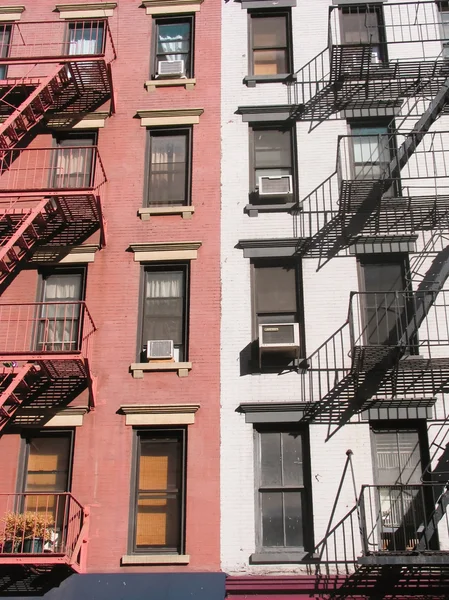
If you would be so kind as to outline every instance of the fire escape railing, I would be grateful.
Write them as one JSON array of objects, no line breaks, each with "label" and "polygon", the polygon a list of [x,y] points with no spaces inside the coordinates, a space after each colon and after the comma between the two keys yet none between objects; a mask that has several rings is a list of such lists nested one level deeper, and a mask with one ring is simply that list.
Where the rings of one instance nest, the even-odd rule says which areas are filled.
[{"label": "fire escape railing", "polygon": [[66,62],[77,62],[98,59],[105,60],[107,64],[116,59],[116,49],[107,19],[91,19],[71,23],[63,21],[45,21],[12,23],[10,36],[3,36],[0,46],[0,65],[11,65],[15,63],[30,64],[37,62],[53,63]]},{"label": "fire escape railing", "polygon": [[90,359],[92,350],[93,339],[96,328],[85,302],[81,301],[72,301],[56,302],[0,304],[0,360],[37,360],[47,357],[54,359],[80,356],[85,359]]},{"label": "fire escape railing", "polygon": [[[435,196],[449,191],[449,131],[419,133],[397,132],[390,134],[339,136],[337,155],[337,173],[340,184],[340,195],[342,186],[347,182],[356,182],[360,187],[369,182],[379,181],[383,183],[378,193],[388,195],[385,201],[388,207],[388,197],[417,196]],[[413,148],[405,157],[402,147],[413,141]],[[348,209],[356,210],[360,207],[357,202]]]},{"label": "fire escape railing", "polygon": [[[421,0],[413,2],[387,3],[372,10],[379,13],[377,25],[373,20],[371,27],[366,25],[366,18],[360,18],[360,32],[355,31],[352,23],[351,36],[354,41],[343,39],[341,20],[342,7],[330,6],[327,46],[316,56],[310,60],[295,73],[288,84],[288,102],[293,107],[292,118],[323,121],[352,103],[362,106],[371,106],[372,102],[393,106],[397,99],[435,93],[437,84],[447,79],[447,72],[443,67],[449,57],[444,24],[437,4],[434,0]],[[371,12],[364,7],[350,6],[351,13],[359,12],[365,16]],[[374,82],[368,89],[364,84],[368,81]]]},{"label": "fire escape railing", "polygon": [[[445,499],[445,485],[441,483],[429,483],[420,484],[372,485],[363,485],[359,501],[363,555],[378,554],[409,553],[421,551],[449,551],[448,535],[449,531],[449,520],[445,510],[447,503]],[[440,506],[443,501],[444,509]]]},{"label": "fire escape railing", "polygon": [[97,146],[86,146],[82,147],[42,148],[7,149],[0,152],[0,194],[15,192],[20,192],[24,194],[28,192],[55,192],[59,194],[59,190],[68,190],[72,193],[77,190],[97,190],[106,183],[107,179],[104,167]]},{"label": "fire escape railing", "polygon": [[350,335],[352,352],[357,347],[401,347],[410,354],[426,358],[431,358],[437,356],[444,356],[448,353],[442,347],[449,347],[449,291],[403,291],[381,292],[353,292],[351,295],[349,313]]},{"label": "fire escape railing", "polygon": [[33,492],[35,493],[0,494],[0,564],[15,563],[25,561],[32,563],[34,559],[38,565],[42,559],[48,564],[58,561],[59,557],[64,557],[64,563],[80,567],[80,556],[86,522],[86,510],[71,493],[51,493]]},{"label": "fire escape railing", "polygon": [[[329,31],[330,48],[337,46],[357,49],[364,46],[368,47],[371,52],[369,67],[374,75],[377,68],[381,77],[381,70],[386,65],[403,61],[407,62],[436,60],[444,58],[441,53],[443,44],[447,39],[444,34],[444,29],[440,11],[438,9],[438,3],[433,0],[420,0],[412,2],[405,2],[389,3],[382,6],[382,16],[377,18],[377,24],[373,21],[372,26],[366,24],[366,17],[368,13],[363,6],[357,6],[351,9],[352,14],[359,13],[362,17],[358,22],[363,25],[358,31],[351,29],[351,36],[354,40],[353,44],[343,39],[341,24],[341,9],[334,7],[330,8]],[[345,75],[349,75],[351,71],[349,65]]]}]

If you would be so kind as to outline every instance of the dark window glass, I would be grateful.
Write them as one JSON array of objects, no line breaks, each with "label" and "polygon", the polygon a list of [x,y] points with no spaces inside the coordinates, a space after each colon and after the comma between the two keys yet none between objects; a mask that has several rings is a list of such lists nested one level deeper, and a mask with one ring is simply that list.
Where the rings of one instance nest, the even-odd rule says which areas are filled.
[{"label": "dark window glass", "polygon": [[180,206],[188,204],[189,143],[190,132],[188,130],[167,132],[150,132],[150,158],[148,192],[148,205],[159,205]]},{"label": "dark window glass", "polygon": [[255,303],[257,322],[259,324],[275,322],[298,322],[297,281],[296,275],[297,269],[294,264],[280,265],[267,265],[259,264],[255,266]]},{"label": "dark window glass", "polygon": [[145,270],[142,340],[142,348],[146,347],[147,340],[174,340],[175,360],[180,361],[185,360],[186,354],[185,340],[186,336],[185,318],[186,306],[186,269],[177,270],[173,269],[168,271],[158,270]]},{"label": "dark window glass", "polygon": [[103,53],[104,31],[104,21],[86,21],[69,23],[68,47],[66,53],[73,56],[78,55],[93,55]]},{"label": "dark window glass", "polygon": [[160,431],[158,432],[138,432],[138,455],[137,459],[134,546],[134,551],[168,551],[182,553],[183,507],[184,502],[183,493],[184,469],[184,431]]},{"label": "dark window glass", "polygon": [[[413,322],[414,314],[413,299],[405,278],[406,270],[405,258],[385,260],[373,258],[361,261],[363,280],[363,285],[365,293],[362,298],[362,304],[364,311],[364,342],[370,345],[395,345],[401,338],[409,324]],[[408,339],[412,349],[418,343],[414,332]]]},{"label": "dark window glass", "polygon": [[253,75],[272,75],[285,74],[290,72],[289,38],[288,34],[289,20],[287,14],[279,15],[266,15],[253,14],[251,17],[252,37],[253,55]]},{"label": "dark window glass", "polygon": [[258,490],[259,495],[260,527],[259,537],[261,549],[267,550],[272,549],[302,548],[305,544],[305,529],[307,525],[305,520],[306,492],[304,481],[304,462],[303,455],[304,437],[302,433],[297,431],[259,431],[258,435],[260,460]]},{"label": "dark window glass", "polygon": [[[292,130],[288,128],[264,127],[253,127],[251,131],[252,165],[252,170],[253,189],[258,191],[254,194],[250,194],[251,202],[256,204],[285,202],[291,195],[293,184],[293,149]],[[268,179],[261,181],[260,177],[272,177],[271,185],[267,187]],[[271,189],[272,193],[266,195],[267,189]]]},{"label": "dark window glass", "polygon": [[[11,25],[2,24],[0,27],[0,58],[5,58],[9,56],[10,49],[11,35],[12,30]],[[0,65],[0,80],[6,79],[7,75],[7,65]]]},{"label": "dark window glass", "polygon": [[79,350],[81,319],[80,321],[81,307],[80,302],[83,297],[83,272],[60,272],[43,276],[41,303],[39,310],[36,346],[36,350],[48,352],[67,352]]},{"label": "dark window glass", "polygon": [[183,65],[181,71],[177,71],[179,76],[183,75],[189,78],[193,76],[192,62],[193,22],[193,18],[187,17],[188,18],[158,19],[156,22],[156,59],[155,72],[158,77],[164,76],[167,72],[168,67],[159,65],[159,63],[179,61],[182,61]]}]

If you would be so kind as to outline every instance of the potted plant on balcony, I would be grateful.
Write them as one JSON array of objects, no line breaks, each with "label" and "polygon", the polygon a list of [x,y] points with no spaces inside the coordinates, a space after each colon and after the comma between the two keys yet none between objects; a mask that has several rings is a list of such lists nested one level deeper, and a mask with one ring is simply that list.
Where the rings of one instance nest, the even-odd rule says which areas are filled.
[{"label": "potted plant on balcony", "polygon": [[39,553],[43,552],[44,542],[51,541],[54,528],[54,520],[52,514],[27,511],[23,513],[17,513],[11,512],[7,513],[3,519],[4,525],[3,553]]}]

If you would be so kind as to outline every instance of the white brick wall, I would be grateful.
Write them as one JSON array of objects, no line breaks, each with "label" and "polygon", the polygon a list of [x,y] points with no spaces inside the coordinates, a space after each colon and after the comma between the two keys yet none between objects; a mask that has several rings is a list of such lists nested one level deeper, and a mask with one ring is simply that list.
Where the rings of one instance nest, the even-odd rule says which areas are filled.
[{"label": "white brick wall", "polygon": [[[236,2],[228,2],[223,6],[222,33],[222,224],[221,230],[222,260],[221,383],[222,511],[222,567],[228,573],[305,573],[306,567],[295,565],[249,565],[249,558],[255,547],[253,428],[236,409],[242,403],[308,400],[301,395],[301,374],[293,373],[240,376],[240,353],[251,341],[250,262],[236,246],[240,239],[294,237],[295,230],[293,217],[285,213],[260,214],[252,219],[242,211],[248,203],[249,179],[249,155],[248,126],[236,112],[238,107],[287,104],[287,90],[283,84],[259,84],[253,89],[242,84],[248,70],[247,12]],[[347,449],[352,449],[355,480],[358,493],[363,484],[373,484],[373,475],[369,425],[355,418],[343,427],[314,424],[310,426],[312,487],[315,543],[319,542],[327,531],[355,506],[355,494],[349,470],[344,480],[332,523],[329,520],[345,464]],[[311,354],[344,323],[347,317],[350,291],[358,291],[357,266],[354,256],[334,258],[317,273],[318,259],[305,258],[302,263],[307,355]],[[338,135],[347,135],[348,128],[345,120],[330,120],[311,131],[309,122],[298,122],[297,127],[299,195],[302,200],[335,170]],[[295,70],[326,48],[327,40],[327,21],[330,0],[301,0],[292,11]],[[435,412],[439,420],[429,424],[429,441],[436,460],[440,451],[432,439],[449,441],[446,425],[440,426],[446,414],[446,406],[439,399]],[[449,129],[449,117],[442,117],[432,129]],[[418,251],[427,237],[419,233]],[[425,273],[430,263],[428,259],[421,269],[421,274]],[[360,551],[359,540],[356,534],[356,552]]]}]

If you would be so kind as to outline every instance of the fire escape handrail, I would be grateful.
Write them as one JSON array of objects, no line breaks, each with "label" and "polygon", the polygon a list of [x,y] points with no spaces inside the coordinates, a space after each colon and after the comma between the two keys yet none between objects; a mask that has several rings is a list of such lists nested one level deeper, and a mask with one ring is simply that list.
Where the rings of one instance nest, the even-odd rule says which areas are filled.
[{"label": "fire escape handrail", "polygon": [[[39,62],[46,63],[56,62],[60,63],[75,62],[84,62],[94,60],[104,60],[108,65],[117,58],[116,50],[109,24],[107,19],[88,19],[88,24],[101,23],[104,30],[103,46],[99,52],[72,54],[64,51],[66,46],[70,47],[70,42],[64,42],[67,23],[63,21],[48,20],[44,21],[26,21],[18,23],[11,23],[11,41],[8,45],[8,52],[7,56],[0,57],[0,65],[18,63],[23,64]],[[30,41],[27,37],[26,29],[32,31],[34,36],[38,31],[43,37],[42,41],[37,42],[35,37]],[[22,43],[18,44],[14,43],[17,38],[13,33],[18,31]],[[56,28],[62,32],[59,36],[52,30]],[[48,42],[48,39],[53,39],[59,37],[58,42]],[[39,49],[33,54],[33,48]],[[27,49],[22,52],[20,54],[20,49]]]},{"label": "fire escape handrail", "polygon": [[[14,169],[15,157],[18,153],[16,147],[2,150],[0,156],[0,193],[22,190],[59,190],[66,192],[81,189],[97,189],[108,181],[103,162],[97,145],[89,146],[65,146],[60,148],[36,147],[20,149],[20,154],[17,159],[19,168]],[[71,160],[76,161],[81,159],[92,163],[91,174],[88,166],[85,174],[78,175],[83,179],[89,174],[88,185],[70,185],[66,186],[53,179],[56,175],[69,176],[70,172]],[[20,177],[17,185],[15,181],[9,185],[8,174],[14,175],[19,172],[23,173],[26,179],[26,174],[40,172],[43,178],[47,172],[54,177],[45,177],[46,181],[38,185],[20,185]],[[37,167],[29,163],[29,156],[37,156],[36,163],[40,157],[39,153],[50,156],[49,165],[45,165],[46,160],[40,161],[44,164]],[[60,168],[56,163],[58,158],[67,159],[69,169],[67,173],[59,173]],[[2,183],[2,177],[6,178],[6,183]],[[99,178],[98,174],[98,168],[101,174]],[[93,156],[88,156],[91,151]],[[35,175],[32,182],[36,181]],[[22,161],[26,164],[21,165]]]}]

